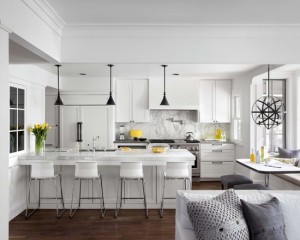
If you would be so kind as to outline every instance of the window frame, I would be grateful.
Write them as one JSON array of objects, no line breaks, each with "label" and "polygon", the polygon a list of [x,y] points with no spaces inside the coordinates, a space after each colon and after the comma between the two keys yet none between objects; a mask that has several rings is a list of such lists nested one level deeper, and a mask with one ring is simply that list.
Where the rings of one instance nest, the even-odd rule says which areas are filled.
[{"label": "window frame", "polygon": [[[19,114],[19,110],[23,110],[24,112],[24,129],[22,130],[10,130],[10,127],[8,130],[9,138],[10,140],[10,133],[12,132],[16,132],[16,133],[23,131],[24,131],[24,149],[20,151],[15,151],[17,152],[10,153],[10,141],[9,144],[9,157],[11,157],[18,156],[18,155],[26,153],[27,145],[27,133],[26,129],[27,123],[26,119],[27,119],[26,115],[27,99],[27,94],[26,87],[23,85],[18,84],[14,83],[10,83],[9,86],[9,98],[11,98],[10,93],[10,88],[12,87],[17,89],[21,89],[24,91],[24,108],[19,108],[18,90],[17,91],[17,105],[15,108],[11,108],[9,102],[9,120],[10,118],[10,111],[12,110],[16,110],[17,112],[17,123],[18,125]],[[17,133],[16,141],[16,146],[18,150],[18,135]]]},{"label": "window frame", "polygon": [[[243,119],[242,104],[242,98],[241,96],[237,94],[233,94],[232,97],[232,135],[233,141],[234,143],[242,145],[243,144],[242,133],[243,126],[243,122],[242,117]],[[237,106],[237,99],[239,99],[239,106]],[[237,110],[239,110],[239,115],[238,117]],[[238,127],[236,127],[236,126],[236,121],[238,125]],[[236,139],[236,134],[238,134],[238,136]],[[239,109],[236,108],[239,107]],[[240,132],[237,132],[238,131]]]},{"label": "window frame", "polygon": [[[286,103],[287,97],[287,79],[270,79],[271,86],[270,89],[270,95],[277,97],[280,97],[282,100],[285,106],[285,111],[287,108],[287,101]],[[284,82],[283,88],[282,90],[283,94],[275,94],[273,95],[273,85],[274,81],[279,81]],[[286,148],[287,137],[286,134],[287,133],[286,128],[286,113],[282,125],[282,148]],[[278,148],[277,151],[275,150],[274,141],[274,134],[270,133],[268,137],[270,148],[268,149],[269,153],[271,152],[278,153]],[[268,89],[267,88],[267,83],[268,79],[263,79],[263,96],[266,96],[267,93],[264,88]],[[263,135],[266,135],[266,129],[263,129]],[[268,131],[272,132],[273,130],[273,128]],[[265,137],[264,137],[265,139],[267,138]]]}]

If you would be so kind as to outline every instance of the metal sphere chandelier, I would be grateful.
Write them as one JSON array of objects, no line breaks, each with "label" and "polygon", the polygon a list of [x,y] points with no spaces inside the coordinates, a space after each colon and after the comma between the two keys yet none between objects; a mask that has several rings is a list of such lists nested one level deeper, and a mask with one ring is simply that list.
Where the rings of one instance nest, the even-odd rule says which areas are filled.
[{"label": "metal sphere chandelier", "polygon": [[257,125],[262,126],[268,129],[273,128],[279,126],[283,122],[285,115],[285,106],[283,102],[280,98],[272,96],[270,96],[270,85],[269,68],[269,64],[268,66],[268,89],[267,96],[262,97],[256,100],[252,107],[252,112],[251,110],[253,120]]}]

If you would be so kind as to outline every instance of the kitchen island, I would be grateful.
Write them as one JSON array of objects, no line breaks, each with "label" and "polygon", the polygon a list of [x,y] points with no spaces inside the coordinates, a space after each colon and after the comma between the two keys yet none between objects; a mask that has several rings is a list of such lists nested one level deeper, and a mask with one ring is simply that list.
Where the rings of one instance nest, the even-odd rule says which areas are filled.
[{"label": "kitchen island", "polygon": [[[185,161],[189,163],[191,177],[191,166],[194,164],[195,156],[188,151],[183,149],[171,149],[163,153],[156,154],[148,149],[139,149],[126,152],[118,150],[111,152],[81,152],[77,153],[71,152],[45,152],[42,156],[38,156],[34,153],[30,153],[19,157],[19,164],[28,168],[27,174],[29,178],[30,168],[30,164],[36,161],[47,160],[53,161],[57,171],[62,173],[62,184],[66,207],[69,208],[71,200],[71,194],[76,161],[97,161],[99,169],[102,175],[105,201],[106,208],[111,209],[115,208],[117,194],[117,190],[119,178],[119,166],[121,162],[142,161],[146,186],[147,201],[149,208],[159,208],[162,194],[163,173],[165,168],[166,162],[180,162]],[[142,188],[140,182],[136,181],[127,181],[125,188],[126,197],[142,197]],[[184,189],[184,182],[180,180],[167,181],[165,197],[175,197],[177,189]],[[85,197],[97,196],[96,185],[95,186],[89,181],[82,182],[82,196]],[[125,208],[143,208],[143,201],[134,199],[132,200],[127,200],[123,206]],[[45,183],[42,193],[42,197],[55,196],[55,190],[52,184]],[[95,200],[82,200],[82,208],[99,208],[99,201]],[[41,202],[41,208],[56,208],[55,200],[45,200]],[[165,200],[165,208],[175,208],[175,199]],[[31,197],[31,201],[34,201],[38,191],[34,191]],[[76,202],[78,202],[78,186],[77,184],[75,195]]]}]

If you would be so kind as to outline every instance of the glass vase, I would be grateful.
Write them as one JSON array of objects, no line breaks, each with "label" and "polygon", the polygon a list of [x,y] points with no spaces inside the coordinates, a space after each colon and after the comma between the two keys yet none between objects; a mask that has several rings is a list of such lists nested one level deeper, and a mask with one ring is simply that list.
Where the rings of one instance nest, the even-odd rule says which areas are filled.
[{"label": "glass vase", "polygon": [[44,138],[40,136],[36,136],[35,141],[35,151],[36,155],[43,155],[45,143],[45,139]]}]

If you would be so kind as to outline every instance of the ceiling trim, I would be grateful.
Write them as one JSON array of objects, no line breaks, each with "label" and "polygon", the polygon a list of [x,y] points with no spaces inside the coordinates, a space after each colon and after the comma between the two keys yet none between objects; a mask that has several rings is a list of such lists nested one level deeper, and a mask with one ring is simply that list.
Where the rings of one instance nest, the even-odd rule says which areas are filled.
[{"label": "ceiling trim", "polygon": [[300,38],[300,24],[279,25],[265,24],[211,24],[178,24],[156,25],[126,25],[128,24],[121,25],[107,24],[85,25],[72,25],[68,24],[64,26],[63,36],[64,38],[73,37],[88,38],[92,37],[111,38],[119,38],[123,37],[130,38],[164,38],[168,37],[173,38],[208,38],[212,37],[223,38],[247,38],[251,37],[258,38]]},{"label": "ceiling trim", "polygon": [[20,0],[31,10],[43,21],[55,32],[60,36],[62,36],[62,31],[65,25],[64,21],[51,6],[46,0]]}]

